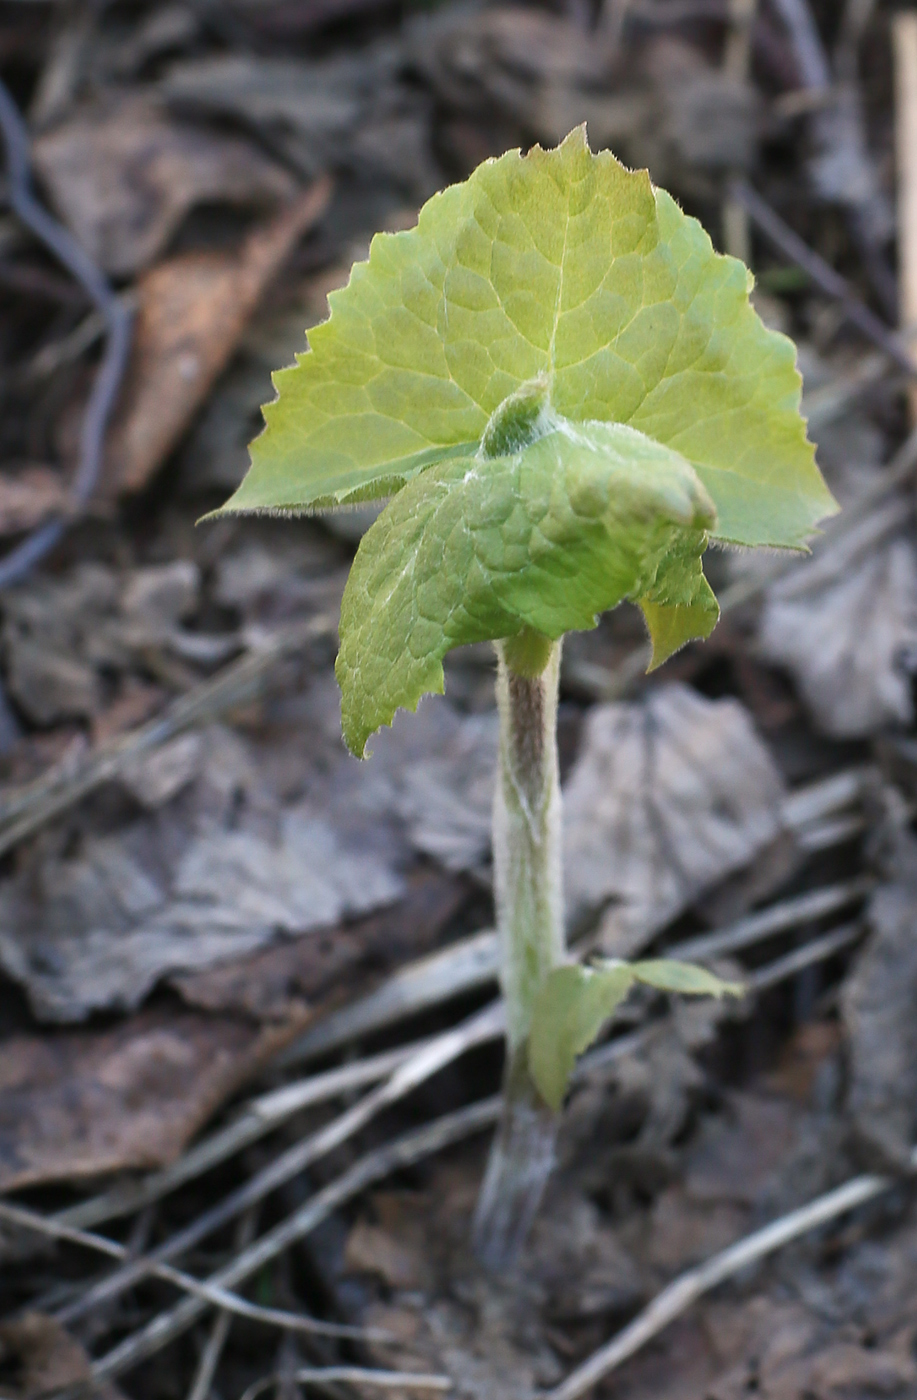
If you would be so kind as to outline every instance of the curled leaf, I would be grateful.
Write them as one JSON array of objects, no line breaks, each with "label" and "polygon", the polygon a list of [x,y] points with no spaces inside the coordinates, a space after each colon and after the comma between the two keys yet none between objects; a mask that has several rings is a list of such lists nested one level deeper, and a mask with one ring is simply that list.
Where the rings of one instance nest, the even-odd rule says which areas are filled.
[{"label": "curled leaf", "polygon": [[[361,756],[369,735],[392,720],[397,707],[415,709],[422,693],[443,691],[443,657],[456,645],[515,635],[525,626],[550,638],[594,626],[597,614],[629,597],[639,598],[652,590],[663,566],[671,587],[680,568],[686,574],[685,593],[691,592],[715,511],[693,468],[680,455],[632,429],[612,423],[575,426],[555,418],[550,429],[512,456],[458,458],[429,469],[400,492],[362,539],[343,598],[337,666],[345,740]],[[710,630],[710,613],[703,613],[694,636]]]}]

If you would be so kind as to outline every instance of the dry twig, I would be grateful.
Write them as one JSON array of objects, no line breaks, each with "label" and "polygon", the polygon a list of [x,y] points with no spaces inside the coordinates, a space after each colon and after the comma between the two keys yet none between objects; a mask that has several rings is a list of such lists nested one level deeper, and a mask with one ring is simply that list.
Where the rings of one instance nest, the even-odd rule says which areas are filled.
[{"label": "dry twig", "polygon": [[[230,1289],[247,1279],[317,1227],[330,1213],[366,1189],[369,1185],[496,1123],[501,1107],[500,1096],[495,1096],[444,1116],[363,1156],[344,1174],[310,1198],[300,1209],[265,1234],[233,1261],[206,1280],[204,1285],[212,1289]],[[128,1337],[92,1366],[93,1379],[118,1375],[152,1355],[187,1330],[208,1306],[202,1298],[191,1298],[153,1319],[144,1329]]]},{"label": "dry twig", "polygon": [[68,1322],[128,1288],[169,1260],[183,1253],[243,1211],[250,1208],[322,1157],[349,1140],[376,1116],[401,1099],[469,1049],[503,1032],[503,1003],[494,1003],[456,1028],[434,1038],[407,1060],[378,1088],[320,1130],[294,1144],[249,1181],[162,1244],[152,1254],[129,1261],[57,1314],[59,1321]]},{"label": "dry twig", "polygon": [[[330,1323],[302,1315],[256,1305],[219,1286],[201,1282],[191,1276],[168,1265],[147,1259],[144,1272],[170,1283],[199,1300],[250,1320],[292,1331],[358,1339],[384,1339],[388,1335],[342,1324]],[[87,1248],[120,1260],[130,1258],[129,1251],[123,1246],[105,1237],[64,1226],[24,1207],[0,1201],[0,1218],[25,1229]]]},{"label": "dry twig", "polygon": [[441,1375],[405,1372],[386,1371],[350,1366],[331,1366],[316,1368],[300,1368],[289,1375],[265,1377],[249,1386],[240,1400],[254,1400],[266,1390],[282,1381],[291,1380],[299,1384],[326,1384],[336,1382],[357,1385],[365,1384],[381,1388],[445,1391],[452,1389],[453,1383],[449,1377]]},{"label": "dry twig", "polygon": [[[723,1282],[792,1241],[877,1197],[896,1184],[892,1178],[865,1173],[737,1242],[698,1267],[686,1271],[663,1290],[633,1321],[568,1377],[566,1381],[545,1396],[543,1400],[579,1400],[599,1382],[648,1343],[700,1298]],[[915,1147],[911,1157],[912,1170],[917,1170],[917,1151]]]}]

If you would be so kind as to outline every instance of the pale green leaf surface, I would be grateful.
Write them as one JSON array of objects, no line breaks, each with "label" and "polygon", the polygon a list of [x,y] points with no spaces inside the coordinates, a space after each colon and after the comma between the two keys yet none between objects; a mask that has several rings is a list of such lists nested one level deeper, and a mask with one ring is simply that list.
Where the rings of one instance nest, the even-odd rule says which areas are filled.
[{"label": "pale green leaf surface", "polygon": [[635,981],[632,969],[622,962],[616,967],[600,973],[581,966],[564,966],[553,971],[541,987],[535,1001],[528,1045],[529,1072],[544,1101],[557,1112],[561,1108],[568,1083],[578,1056],[596,1039],[604,1025],[627,995]]},{"label": "pale green leaf surface", "polygon": [[[394,499],[361,540],[342,600],[339,653],[336,670],[341,689],[344,736],[353,751],[362,756],[368,736],[392,719],[398,706],[414,710],[423,693],[443,690],[443,657],[453,646],[514,635],[526,626],[551,638],[594,626],[597,614],[625,599],[651,593],[664,566],[666,597],[695,599],[705,532],[715,521],[713,507],[690,464],[677,454],[626,426],[602,423],[574,426],[553,419],[542,425],[542,435],[514,455],[449,460],[416,477]],[[709,614],[701,610],[701,627],[709,630]]]},{"label": "pale green leaf surface", "polygon": [[633,963],[610,961],[592,967],[566,966],[556,969],[547,977],[536,997],[528,1046],[529,1071],[546,1104],[559,1111],[578,1055],[590,1046],[635,983],[643,983],[659,990],[689,995],[741,995],[743,988],[738,984],[725,982],[701,967],[670,960],[652,960]]},{"label": "pale green leaf surface", "polygon": [[743,986],[738,983],[727,982],[700,966],[669,959],[642,960],[630,965],[636,980],[658,990],[685,995],[707,995],[719,997],[726,995],[739,996],[743,995]]},{"label": "pale green leaf surface", "polygon": [[331,318],[310,332],[310,350],[274,378],[279,397],[265,409],[266,429],[252,445],[252,469],[224,510],[301,510],[387,495],[438,461],[474,453],[496,408],[523,383],[545,375],[552,409],[572,422],[602,421],[629,424],[692,461],[718,510],[717,536],[738,543],[797,547],[835,505],[818,472],[798,411],[800,387],[791,341],[766,329],[748,302],[748,275],[740,262],[715,254],[707,234],[642,172],[628,172],[609,152],[591,153],[579,129],[554,151],[509,152],[428,201],[414,230],[374,238],[368,262],[355,265],[348,286],[330,297]]}]

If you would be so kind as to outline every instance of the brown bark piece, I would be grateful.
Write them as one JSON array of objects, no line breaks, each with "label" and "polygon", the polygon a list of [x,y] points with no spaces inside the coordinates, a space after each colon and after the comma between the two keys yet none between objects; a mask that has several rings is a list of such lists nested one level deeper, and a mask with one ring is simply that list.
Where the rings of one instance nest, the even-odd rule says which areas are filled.
[{"label": "brown bark piece", "polygon": [[303,1028],[308,1018],[305,1013],[265,1030],[241,1020],[169,1008],[145,1011],[108,1030],[16,1036],[0,1044],[0,1192],[52,1181],[75,1180],[118,1170],[158,1167],[169,1164],[219,1105]]},{"label": "brown bark piece", "polygon": [[231,356],[266,287],[275,276],[301,235],[321,217],[330,196],[330,182],[322,178],[268,223],[255,230],[237,252],[190,252],[162,262],[142,277],[137,286],[138,307],[128,379],[108,445],[102,495],[110,498],[142,490],[178,442]]}]

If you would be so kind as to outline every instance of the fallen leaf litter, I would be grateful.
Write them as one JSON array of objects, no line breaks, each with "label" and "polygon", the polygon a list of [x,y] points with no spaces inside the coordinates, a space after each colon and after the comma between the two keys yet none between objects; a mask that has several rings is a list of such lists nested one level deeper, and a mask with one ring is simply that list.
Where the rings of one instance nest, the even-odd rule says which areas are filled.
[{"label": "fallen leaf litter", "polygon": [[[37,299],[38,254],[11,220],[0,228],[11,369],[0,526],[9,539],[59,518],[71,532],[65,551],[2,599],[3,686],[25,736],[7,754],[0,803],[0,954],[5,1030],[0,1046],[0,1183],[49,1218],[135,1240],[140,1261],[293,1152],[248,1246],[214,1233],[172,1266],[241,1293],[257,1272],[275,1310],[386,1330],[390,1339],[322,1345],[237,1319],[212,1332],[215,1385],[229,1397],[285,1371],[352,1387],[444,1376],[467,1397],[586,1394],[576,1370],[672,1282],[847,1183],[861,1205],[703,1298],[622,1365],[606,1393],[631,1395],[906,1396],[913,1388],[915,1240],[907,1193],[861,1174],[906,1171],[915,1138],[912,913],[914,472],[901,416],[901,343],[864,341],[887,308],[891,110],[871,55],[888,34],[887,6],[848,5],[835,52],[823,7],[796,0],[758,6],[747,68],[724,63],[724,7],[607,4],[597,16],[502,6],[384,19],[336,0],[320,7],[232,0],[221,36],[195,10],[149,2],[129,20],[0,21],[12,67],[37,74],[32,153],[44,197],[136,308],[136,341],[91,520],[72,512],[69,480],[100,322],[80,303]],[[741,1006],[675,1010],[637,998],[577,1078],[555,1181],[520,1284],[503,1297],[476,1272],[464,1242],[496,1086],[494,982],[487,841],[494,732],[487,658],[455,656],[444,701],[425,701],[414,727],[395,725],[362,772],[342,752],[329,662],[348,543],[315,522],[192,532],[191,521],[237,482],[273,365],[305,348],[305,331],[376,226],[402,227],[434,187],[511,144],[556,140],[578,121],[715,225],[730,182],[743,175],[809,245],[803,275],[754,239],[754,269],[800,349],[820,462],[847,509],[807,562],[723,560],[734,602],[722,642],[684,654],[645,689],[625,669],[640,637],[621,616],[571,646],[561,734],[568,795],[571,931],[583,950],[683,949],[746,977],[752,992]],[[189,1393],[200,1366],[183,1337],[207,1305],[148,1284],[91,1306],[88,1255],[6,1221],[0,1368],[10,1396],[61,1394],[86,1379],[137,1396]],[[143,1355],[162,1359],[161,1379],[137,1370]],[[337,15],[360,37],[321,28]]]}]

